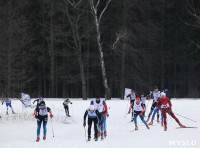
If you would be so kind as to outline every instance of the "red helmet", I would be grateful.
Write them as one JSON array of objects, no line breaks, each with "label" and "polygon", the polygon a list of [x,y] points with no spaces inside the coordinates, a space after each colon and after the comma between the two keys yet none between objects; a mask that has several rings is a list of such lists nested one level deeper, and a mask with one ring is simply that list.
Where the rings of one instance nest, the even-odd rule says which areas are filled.
[{"label": "red helmet", "polygon": [[131,90],[132,93],[134,93],[134,90]]},{"label": "red helmet", "polygon": [[140,98],[138,96],[136,99],[136,104],[139,104],[140,102]]},{"label": "red helmet", "polygon": [[137,96],[136,101],[140,101],[140,98],[138,97]]}]

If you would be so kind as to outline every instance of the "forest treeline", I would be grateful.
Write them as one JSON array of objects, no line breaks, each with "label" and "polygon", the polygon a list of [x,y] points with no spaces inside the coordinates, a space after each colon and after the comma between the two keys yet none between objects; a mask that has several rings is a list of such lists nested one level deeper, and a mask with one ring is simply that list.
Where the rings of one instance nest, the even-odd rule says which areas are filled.
[{"label": "forest treeline", "polygon": [[148,93],[156,85],[161,89],[168,89],[171,97],[200,97],[200,1],[196,0],[0,0],[0,90],[6,96],[13,97],[18,95],[22,92],[30,94],[33,97],[43,96],[44,97],[68,97],[91,98],[97,95],[108,98],[112,97],[123,98],[124,88],[131,88],[138,92],[143,92]]}]

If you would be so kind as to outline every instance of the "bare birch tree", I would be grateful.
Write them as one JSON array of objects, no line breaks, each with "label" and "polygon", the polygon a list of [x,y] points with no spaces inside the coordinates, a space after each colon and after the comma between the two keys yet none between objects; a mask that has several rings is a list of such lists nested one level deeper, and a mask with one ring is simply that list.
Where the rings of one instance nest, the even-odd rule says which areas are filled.
[{"label": "bare birch tree", "polygon": [[[100,25],[102,17],[108,6],[111,1],[112,0],[107,0],[106,4],[101,12],[98,12],[98,7],[100,3],[101,0],[97,0],[97,2],[94,2],[94,0],[89,0],[90,4],[90,9],[91,7],[92,14],[94,18],[94,22],[96,27],[97,39],[98,48],[100,57],[100,61],[102,74],[104,87],[105,89],[106,99],[111,99],[110,92],[110,90],[107,79],[105,67],[104,57],[103,48],[102,50],[101,34]],[[98,15],[99,14],[101,15]]]}]

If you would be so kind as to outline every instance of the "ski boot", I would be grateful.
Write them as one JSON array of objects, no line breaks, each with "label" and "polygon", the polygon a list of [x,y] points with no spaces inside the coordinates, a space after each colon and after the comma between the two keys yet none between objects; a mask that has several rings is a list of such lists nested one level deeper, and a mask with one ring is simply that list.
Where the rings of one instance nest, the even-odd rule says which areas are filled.
[{"label": "ski boot", "polygon": [[147,125],[153,125],[153,120],[151,120],[151,122]]},{"label": "ski boot", "polygon": [[180,123],[179,122],[179,126],[182,128],[185,128],[185,126]]},{"label": "ski boot", "polygon": [[145,121],[148,122],[150,118],[148,117],[149,118]]},{"label": "ski boot", "polygon": [[164,131],[167,131],[167,126],[165,124],[164,128]]},{"label": "ski boot", "polygon": [[12,110],[12,114],[17,114],[13,111],[15,110]]},{"label": "ski boot", "polygon": [[40,140],[39,136],[38,138],[37,136],[36,142],[39,142]]},{"label": "ski boot", "polygon": [[91,137],[88,137],[88,141],[91,141]]},{"label": "ski boot", "polygon": [[66,116],[71,117],[69,114]]},{"label": "ski boot", "polygon": [[159,124],[159,117],[157,117],[157,121]]},{"label": "ski boot", "polygon": [[161,122],[161,126],[165,125],[163,123],[163,122]]},{"label": "ski boot", "polygon": [[6,111],[7,116],[8,115],[8,111]]},{"label": "ski boot", "polygon": [[99,129],[98,133],[98,137],[100,137],[101,133]]},{"label": "ski boot", "polygon": [[103,134],[102,132],[101,134],[101,140],[103,140],[104,139]]},{"label": "ski boot", "polygon": [[146,125],[147,129],[150,129],[148,125]]},{"label": "ski boot", "polygon": [[105,139],[107,135],[107,131],[105,129],[104,134]]},{"label": "ski boot", "polygon": [[98,137],[95,137],[95,141],[98,141]]},{"label": "ski boot", "polygon": [[43,137],[43,140],[46,140],[46,137]]},{"label": "ski boot", "polygon": [[134,120],[134,118],[132,118],[131,121],[132,123]]},{"label": "ski boot", "polygon": [[135,129],[136,130],[138,130],[138,126],[136,124]]}]

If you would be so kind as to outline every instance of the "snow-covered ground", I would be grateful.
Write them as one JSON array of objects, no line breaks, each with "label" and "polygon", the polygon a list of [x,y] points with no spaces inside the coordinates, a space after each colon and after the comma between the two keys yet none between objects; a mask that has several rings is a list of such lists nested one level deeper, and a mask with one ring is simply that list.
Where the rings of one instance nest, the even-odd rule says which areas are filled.
[{"label": "snow-covered ground", "polygon": [[[49,119],[47,127],[47,141],[42,140],[39,143],[35,142],[36,138],[36,129],[37,127],[36,120],[33,115],[34,108],[29,108],[22,110],[22,105],[20,101],[16,100],[12,101],[13,108],[18,114],[12,114],[6,115],[6,106],[0,106],[0,114],[2,117],[0,120],[0,148],[69,148],[123,148],[156,148],[185,147],[200,148],[200,115],[199,117],[200,109],[200,100],[188,100],[184,99],[172,100],[173,109],[174,113],[180,114],[197,121],[196,123],[178,116],[177,116],[182,123],[187,126],[193,126],[199,128],[176,129],[178,126],[174,120],[168,116],[168,130],[166,133],[159,123],[154,122],[154,126],[150,126],[150,130],[147,130],[143,123],[138,119],[139,131],[133,131],[134,127],[134,122],[129,122],[131,118],[129,114],[125,117],[128,101],[116,100],[107,101],[110,116],[107,120],[107,127],[108,135],[105,140],[96,142],[93,140],[90,142],[86,142],[85,137],[85,132],[83,126],[83,114],[90,104],[90,100],[86,101],[80,100],[72,100],[73,104],[70,107],[70,113],[72,117],[66,119],[63,106],[63,100],[49,99],[45,99],[47,105],[51,108],[54,115],[53,122]],[[147,111],[146,116],[149,111],[152,101],[146,101]],[[52,124],[55,133],[55,137],[52,136]],[[42,138],[43,134],[41,129],[41,140]],[[93,135],[93,129],[92,131],[92,137]]]}]

